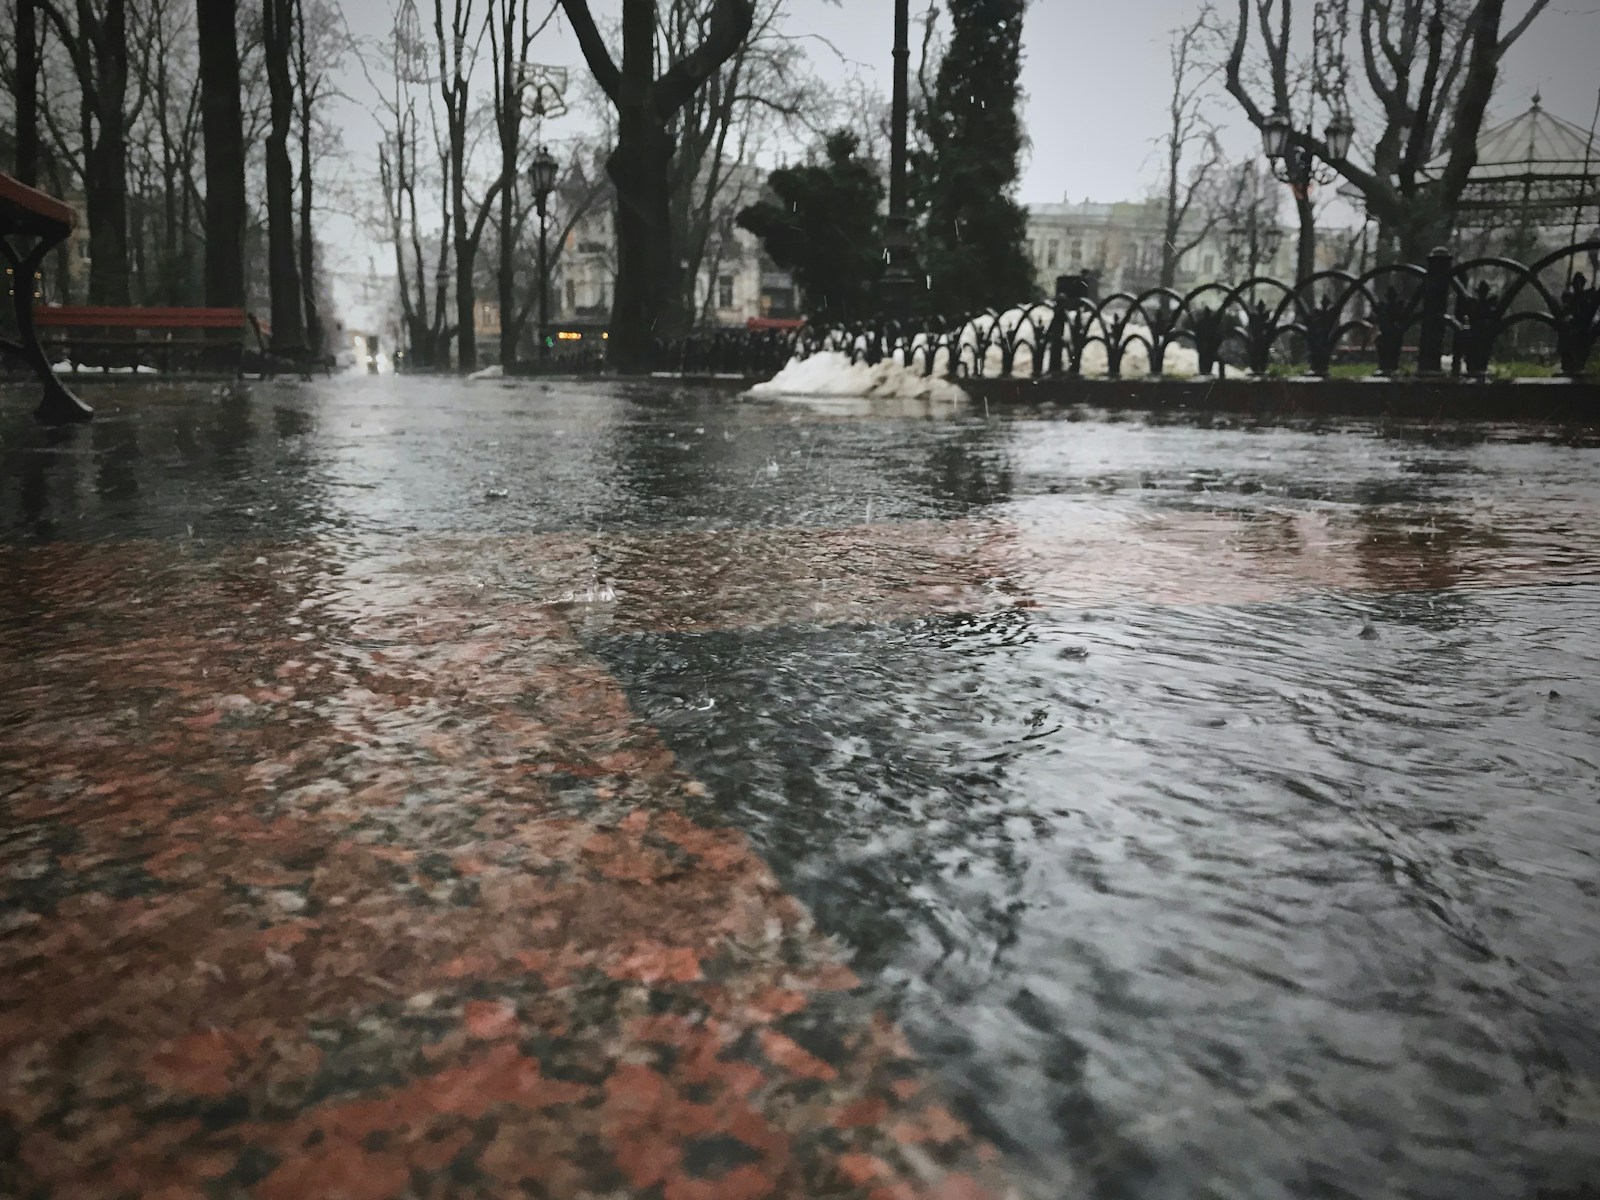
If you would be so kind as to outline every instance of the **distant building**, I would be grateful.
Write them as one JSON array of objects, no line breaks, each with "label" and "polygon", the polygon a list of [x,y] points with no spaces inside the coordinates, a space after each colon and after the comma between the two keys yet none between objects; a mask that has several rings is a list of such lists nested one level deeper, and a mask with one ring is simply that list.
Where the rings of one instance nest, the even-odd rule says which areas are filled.
[{"label": "distant building", "polygon": [[[753,318],[791,318],[799,315],[800,299],[792,278],[764,255],[758,238],[736,225],[737,212],[761,198],[767,171],[754,165],[727,165],[703,259],[697,269],[694,294],[700,325],[719,327],[743,327]],[[576,331],[602,329],[609,321],[617,268],[614,204],[608,198],[573,225],[551,274],[551,321]]]},{"label": "distant building", "polygon": [[[1036,204],[1028,206],[1028,247],[1040,293],[1051,294],[1058,276],[1093,270],[1099,276],[1101,296],[1119,291],[1134,294],[1159,286],[1165,230],[1164,204],[1157,200],[1098,203],[1090,201]],[[1173,287],[1181,291],[1206,283],[1244,277],[1249,251],[1230,249],[1228,231],[1220,222],[1179,259]],[[1297,226],[1279,224],[1276,250],[1270,257],[1261,252],[1255,272],[1287,281],[1295,275]],[[1334,229],[1318,229],[1318,269],[1335,266],[1348,252],[1348,234]],[[1193,212],[1185,225],[1185,242],[1192,240],[1204,229],[1204,218]],[[1264,250],[1268,231],[1262,228],[1257,235],[1258,252]]]}]

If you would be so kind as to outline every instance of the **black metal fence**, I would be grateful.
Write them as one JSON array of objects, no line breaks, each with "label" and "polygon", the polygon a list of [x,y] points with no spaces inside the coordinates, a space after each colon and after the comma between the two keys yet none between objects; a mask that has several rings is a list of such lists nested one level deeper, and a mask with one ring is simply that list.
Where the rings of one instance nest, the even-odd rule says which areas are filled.
[{"label": "black metal fence", "polygon": [[1241,373],[1265,377],[1282,364],[1297,364],[1309,376],[1326,378],[1341,358],[1367,362],[1371,375],[1487,378],[1497,365],[1531,356],[1545,360],[1557,375],[1574,380],[1587,375],[1600,333],[1600,291],[1593,280],[1600,262],[1600,240],[1565,247],[1528,265],[1501,258],[1477,258],[1457,263],[1447,251],[1437,251],[1423,264],[1387,264],[1357,275],[1339,269],[1320,272],[1298,285],[1258,276],[1237,284],[1208,283],[1185,293],[1161,288],[1096,298],[1091,276],[1061,277],[1055,297],[1009,310],[787,331],[717,331],[658,342],[657,370],[693,375],[772,376],[789,361],[823,351],[844,352],[852,362],[875,364],[887,359],[951,378],[1042,378],[1098,374],[1121,379],[1131,366],[1156,378],[1166,373],[1169,348],[1191,350],[1198,375],[1225,373],[1229,364]]}]

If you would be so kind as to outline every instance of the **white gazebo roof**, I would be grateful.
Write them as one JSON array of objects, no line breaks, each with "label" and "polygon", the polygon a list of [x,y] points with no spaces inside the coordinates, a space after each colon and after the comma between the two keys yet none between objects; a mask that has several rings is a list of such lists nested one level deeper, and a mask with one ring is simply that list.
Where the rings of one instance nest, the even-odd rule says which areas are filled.
[{"label": "white gazebo roof", "polygon": [[[1549,215],[1554,210],[1575,210],[1595,203],[1600,191],[1600,149],[1589,132],[1544,110],[1537,92],[1528,111],[1481,132],[1477,146],[1477,162],[1470,173],[1459,206],[1463,219],[1476,212],[1473,222],[1516,213]],[[1423,175],[1436,178],[1445,170],[1449,157],[1447,153],[1430,161],[1423,169]]]},{"label": "white gazebo roof", "polygon": [[[1544,110],[1539,95],[1535,94],[1531,108],[1517,117],[1481,132],[1478,142],[1478,160],[1469,177],[1469,183],[1513,181],[1582,180],[1600,173],[1600,150],[1595,147],[1590,135],[1578,126]],[[1442,173],[1448,161],[1448,154],[1433,159],[1423,171],[1434,177]]]}]

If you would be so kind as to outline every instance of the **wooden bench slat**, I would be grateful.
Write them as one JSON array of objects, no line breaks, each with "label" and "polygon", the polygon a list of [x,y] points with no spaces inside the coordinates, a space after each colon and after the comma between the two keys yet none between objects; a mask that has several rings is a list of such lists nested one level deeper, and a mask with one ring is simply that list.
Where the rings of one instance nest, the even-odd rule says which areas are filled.
[{"label": "wooden bench slat", "polygon": [[242,330],[247,324],[247,315],[244,309],[191,307],[133,307],[72,305],[42,307],[35,310],[35,324],[41,328],[200,329],[235,328]]},{"label": "wooden bench slat", "polygon": [[71,228],[76,226],[77,220],[75,211],[67,204],[45,193],[24,184],[9,175],[0,174],[0,204],[33,216]]}]

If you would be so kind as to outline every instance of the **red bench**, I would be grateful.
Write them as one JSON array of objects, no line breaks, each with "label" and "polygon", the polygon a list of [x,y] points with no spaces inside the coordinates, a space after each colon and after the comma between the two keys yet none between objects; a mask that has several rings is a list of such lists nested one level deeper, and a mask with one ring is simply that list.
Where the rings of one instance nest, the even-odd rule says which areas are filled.
[{"label": "red bench", "polygon": [[76,306],[52,306],[35,310],[35,323],[48,350],[59,352],[72,366],[72,371],[151,368],[165,373],[181,365],[194,369],[240,374],[244,333],[250,328],[247,312],[238,308]]},{"label": "red bench", "polygon": [[[39,379],[45,393],[34,415],[43,423],[55,425],[86,421],[92,416],[92,409],[81,401],[56,377],[49,358],[38,339],[34,316],[34,302],[38,297],[40,268],[48,254],[70,235],[76,224],[76,214],[68,205],[9,176],[0,173],[0,256],[6,264],[9,292],[15,319],[16,339],[0,337],[0,350],[21,359]],[[31,249],[17,250],[11,239],[32,240]]]}]

